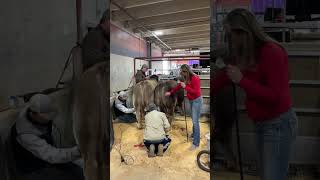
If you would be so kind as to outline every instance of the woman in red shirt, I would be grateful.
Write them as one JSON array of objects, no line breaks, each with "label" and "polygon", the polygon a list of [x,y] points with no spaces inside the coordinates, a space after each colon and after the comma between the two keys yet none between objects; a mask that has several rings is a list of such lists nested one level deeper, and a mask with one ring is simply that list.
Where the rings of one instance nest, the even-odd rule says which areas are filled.
[{"label": "woman in red shirt", "polygon": [[191,70],[190,66],[189,66],[185,64],[181,66],[180,70],[180,74],[184,77],[185,83],[184,82],[180,82],[177,86],[170,91],[165,93],[165,96],[169,96],[177,91],[182,88],[186,90],[187,92],[187,97],[190,103],[191,110],[191,114],[193,126],[193,132],[191,136],[193,136],[193,143],[190,149],[191,150],[193,150],[199,147],[200,141],[200,128],[199,121],[201,113],[201,109],[203,101],[201,96],[200,83],[200,78]]},{"label": "woman in red shirt", "polygon": [[284,180],[287,174],[291,147],[296,136],[297,126],[297,118],[295,113],[292,109],[292,105],[289,88],[288,57],[286,50],[277,42],[264,33],[252,13],[244,9],[235,9],[227,15],[223,23],[228,39],[230,49],[230,53],[235,65],[228,65],[225,70],[214,78],[212,86],[214,93],[218,91],[223,87],[233,82],[245,91],[246,95],[246,101],[245,103],[248,115],[255,122],[257,141],[257,148],[261,179],[266,180]]}]

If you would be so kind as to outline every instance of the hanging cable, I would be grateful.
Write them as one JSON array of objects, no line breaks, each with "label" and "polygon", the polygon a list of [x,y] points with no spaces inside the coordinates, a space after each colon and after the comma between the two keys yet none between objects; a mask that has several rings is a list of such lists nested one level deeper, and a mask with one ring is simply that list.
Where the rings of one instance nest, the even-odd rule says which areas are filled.
[{"label": "hanging cable", "polygon": [[[70,64],[70,61],[73,54],[74,49],[77,49],[75,48],[80,47],[80,45],[78,42],[77,45],[72,48],[69,53],[68,57],[66,61],[63,69],[60,75],[55,87],[58,88],[59,84],[60,84],[66,70]],[[73,77],[75,73],[75,71],[74,73],[75,69],[73,66]],[[73,61],[73,65],[74,67],[74,63]]]}]

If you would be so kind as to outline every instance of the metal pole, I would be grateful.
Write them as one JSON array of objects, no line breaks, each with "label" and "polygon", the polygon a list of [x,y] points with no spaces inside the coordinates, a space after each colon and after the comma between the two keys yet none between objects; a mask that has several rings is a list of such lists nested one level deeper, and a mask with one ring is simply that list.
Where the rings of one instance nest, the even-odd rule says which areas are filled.
[{"label": "metal pole", "polygon": [[[286,0],[283,1],[284,5],[284,9],[283,7],[284,10],[283,15],[283,22],[281,23],[286,23]],[[286,33],[285,35],[285,29],[282,29],[282,35],[283,39],[282,37],[283,43],[285,42],[285,37]],[[291,32],[289,31],[288,31],[289,33]]]},{"label": "metal pole", "polygon": [[181,61],[196,60],[210,60],[210,58],[199,58],[187,59],[176,58],[172,59],[145,59],[148,61],[171,61],[169,62],[174,61]]},{"label": "metal pole", "polygon": [[274,0],[272,0],[272,22],[275,22],[275,19],[274,14],[275,16],[274,11],[274,7],[275,9],[274,4]]},{"label": "metal pole", "polygon": [[184,99],[184,112],[185,122],[187,137],[187,143],[188,141],[188,135],[189,137],[188,132],[187,124],[186,115],[186,111],[185,98]]},{"label": "metal pole", "polygon": [[82,5],[81,0],[76,0],[76,14],[77,20],[76,18],[77,26],[77,42],[79,45],[82,38],[82,33],[81,24],[82,18],[81,14],[82,10]]},{"label": "metal pole", "polygon": [[136,70],[136,58],[134,58],[134,69],[133,76],[135,76]]},{"label": "metal pole", "polygon": [[243,171],[242,162],[241,153],[242,155],[241,150],[240,143],[239,126],[238,114],[237,103],[236,90],[236,86],[233,82],[232,85],[233,90],[234,104],[234,116],[236,124],[236,128],[237,142],[238,154],[239,160],[240,172],[240,176],[241,180],[243,180]]},{"label": "metal pole", "polygon": [[134,58],[144,60],[149,59],[153,59],[168,58],[189,58],[196,57],[203,58],[201,57],[206,58],[210,58],[210,55],[191,55],[187,56],[159,56],[149,57],[151,58],[147,57],[136,57]]}]

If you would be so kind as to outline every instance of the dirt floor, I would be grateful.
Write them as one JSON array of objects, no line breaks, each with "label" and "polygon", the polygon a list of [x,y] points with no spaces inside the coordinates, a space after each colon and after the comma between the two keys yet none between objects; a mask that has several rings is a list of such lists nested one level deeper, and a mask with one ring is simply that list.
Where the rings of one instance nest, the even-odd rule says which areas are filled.
[{"label": "dirt floor", "polygon": [[[143,147],[134,147],[134,145],[140,144],[143,140],[143,130],[138,130],[135,123],[131,124],[126,124],[122,123],[114,124],[115,138],[115,145],[113,148],[110,156],[111,160],[110,164],[111,168],[110,172],[111,176],[111,180],[176,180],[180,179],[187,180],[210,180],[210,174],[198,168],[196,161],[196,156],[199,151],[207,148],[206,143],[205,134],[209,133],[210,128],[208,123],[200,123],[201,135],[200,149],[193,151],[189,151],[188,149],[191,145],[191,139],[187,143],[185,127],[185,121],[178,120],[172,123],[172,129],[169,134],[172,140],[171,144],[163,157],[148,158],[146,149]],[[120,155],[116,149],[119,149],[119,145],[121,134],[122,130],[121,150],[122,154],[132,156],[134,160],[133,165],[127,165],[121,164]],[[192,123],[190,118],[188,118],[188,132],[191,133],[192,127]]]},{"label": "dirt floor", "polygon": [[[177,117],[178,120],[173,122],[171,131],[169,134],[172,140],[171,144],[163,157],[148,158],[146,149],[143,147],[134,147],[143,142],[143,130],[138,130],[135,123],[131,124],[120,123],[114,124],[115,138],[115,143],[110,155],[111,160],[110,165],[110,172],[111,180],[177,180],[181,179],[186,180],[210,180],[210,173],[203,171],[197,166],[196,159],[197,154],[201,150],[207,149],[205,136],[210,130],[209,124],[206,122],[206,118],[202,118],[200,121],[201,135],[200,149],[193,151],[189,151],[188,149],[191,145],[191,140],[186,141],[186,135],[184,117]],[[222,180],[236,180],[241,178],[238,172],[219,171],[213,173],[213,179]],[[122,164],[118,150],[120,147],[120,138],[121,140],[121,153],[128,159],[129,165]],[[292,180],[315,180],[311,177],[295,177],[288,179]],[[243,175],[245,180],[258,180],[260,179],[256,176]],[[189,135],[191,133],[192,127],[192,123],[190,118],[187,118]],[[125,155],[129,155],[133,160],[129,158]],[[122,139],[121,136],[121,131],[122,133]]]}]

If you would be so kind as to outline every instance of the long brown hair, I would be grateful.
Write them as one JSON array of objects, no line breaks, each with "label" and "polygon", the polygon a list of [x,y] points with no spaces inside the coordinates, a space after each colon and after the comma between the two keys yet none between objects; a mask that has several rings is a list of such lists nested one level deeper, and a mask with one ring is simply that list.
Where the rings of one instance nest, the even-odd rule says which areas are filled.
[{"label": "long brown hair", "polygon": [[192,70],[190,66],[186,64],[183,64],[180,68],[181,71],[188,72],[185,74],[187,75],[183,77],[186,84],[188,84],[191,80],[192,76],[196,75]]},{"label": "long brown hair", "polygon": [[258,23],[254,15],[250,11],[240,8],[238,8],[231,11],[226,17],[223,22],[224,27],[230,27],[231,31],[235,33],[240,34],[241,40],[241,47],[235,48],[237,49],[230,48],[230,55],[233,57],[237,57],[237,64],[241,68],[249,68],[254,67],[258,63],[258,59],[256,57],[256,53],[258,49],[262,45],[267,42],[272,42],[277,44],[284,49],[281,44],[276,41],[269,36],[265,33],[264,33],[262,29]]}]

